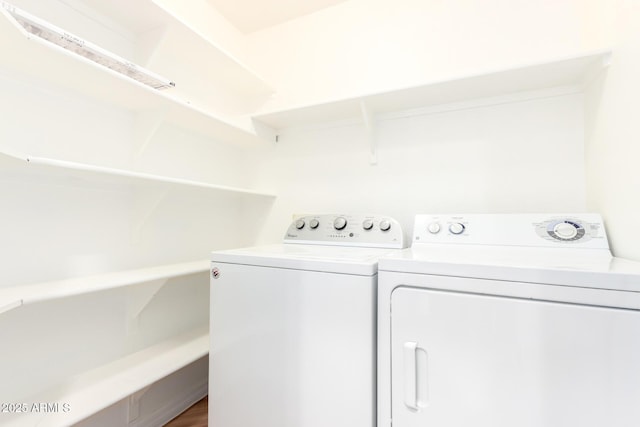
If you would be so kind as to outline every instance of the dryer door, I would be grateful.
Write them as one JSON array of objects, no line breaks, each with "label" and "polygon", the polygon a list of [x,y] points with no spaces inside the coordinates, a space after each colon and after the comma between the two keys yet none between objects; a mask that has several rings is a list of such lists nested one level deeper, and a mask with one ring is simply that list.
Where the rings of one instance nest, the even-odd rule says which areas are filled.
[{"label": "dryer door", "polygon": [[400,287],[392,293],[391,355],[392,375],[392,415],[394,427],[571,427],[624,427],[638,424],[640,414],[640,313],[636,311],[445,291]]}]

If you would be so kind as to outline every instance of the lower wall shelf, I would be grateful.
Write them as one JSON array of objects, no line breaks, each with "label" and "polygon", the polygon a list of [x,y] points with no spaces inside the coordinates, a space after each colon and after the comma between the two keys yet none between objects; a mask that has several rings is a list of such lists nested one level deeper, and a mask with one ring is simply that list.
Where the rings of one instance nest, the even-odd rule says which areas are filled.
[{"label": "lower wall shelf", "polygon": [[0,314],[27,304],[68,297],[121,287],[129,286],[161,280],[167,280],[171,278],[204,272],[208,270],[209,264],[207,260],[197,261],[159,266],[142,269],[124,271],[92,276],[75,278],[0,289]]},{"label": "lower wall shelf", "polygon": [[[24,408],[24,413],[5,414],[0,412],[0,424],[9,427],[27,426],[52,427],[68,426],[78,422],[123,399],[207,355],[209,348],[209,336],[206,328],[183,334],[172,338],[97,368],[83,373],[36,396],[32,396]],[[48,408],[41,406],[49,404]]]}]

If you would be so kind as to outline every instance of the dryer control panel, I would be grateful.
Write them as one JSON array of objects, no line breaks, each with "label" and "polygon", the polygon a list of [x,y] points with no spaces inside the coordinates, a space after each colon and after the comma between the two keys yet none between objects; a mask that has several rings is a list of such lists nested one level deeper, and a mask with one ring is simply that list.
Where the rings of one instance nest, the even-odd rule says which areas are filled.
[{"label": "dryer control panel", "polygon": [[417,215],[414,222],[413,245],[425,243],[460,244],[467,244],[501,246],[550,247],[568,246],[582,248],[609,249],[608,243],[603,222],[600,215],[586,213],[582,214],[459,214]]},{"label": "dryer control panel", "polygon": [[404,234],[399,222],[389,217],[378,215],[336,214],[323,214],[321,215],[308,215],[295,218],[288,228],[284,238],[284,243],[290,243],[369,247],[394,248],[404,248]]}]

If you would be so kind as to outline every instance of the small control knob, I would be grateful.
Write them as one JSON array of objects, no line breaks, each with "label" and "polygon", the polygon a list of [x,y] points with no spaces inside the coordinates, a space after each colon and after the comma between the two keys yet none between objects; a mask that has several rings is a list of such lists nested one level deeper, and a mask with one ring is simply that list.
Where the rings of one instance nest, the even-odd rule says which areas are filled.
[{"label": "small control knob", "polygon": [[362,226],[364,230],[370,230],[372,229],[374,224],[372,219],[367,219],[363,221]]},{"label": "small control knob", "polygon": [[461,223],[453,223],[449,225],[449,231],[453,234],[458,235],[463,233],[465,229],[465,226]]},{"label": "small control knob", "polygon": [[338,230],[342,230],[346,227],[347,223],[347,222],[346,218],[342,217],[339,217],[335,219],[333,224],[335,229]]},{"label": "small control knob", "polygon": [[299,230],[303,229],[305,225],[305,221],[301,219],[299,220],[297,220],[295,224],[296,228]]},{"label": "small control knob", "polygon": [[391,224],[389,220],[383,219],[382,221],[381,219],[379,226],[382,231],[389,231],[391,227]]},{"label": "small control knob", "polygon": [[441,229],[441,227],[439,223],[437,222],[432,222],[428,225],[427,230],[432,234],[437,234]]},{"label": "small control knob", "polygon": [[560,238],[565,240],[569,240],[575,238],[578,233],[578,229],[572,224],[567,222],[561,222],[556,224],[553,231]]},{"label": "small control knob", "polygon": [[312,229],[316,229],[319,225],[319,221],[316,219],[312,219],[309,224],[310,228]]}]

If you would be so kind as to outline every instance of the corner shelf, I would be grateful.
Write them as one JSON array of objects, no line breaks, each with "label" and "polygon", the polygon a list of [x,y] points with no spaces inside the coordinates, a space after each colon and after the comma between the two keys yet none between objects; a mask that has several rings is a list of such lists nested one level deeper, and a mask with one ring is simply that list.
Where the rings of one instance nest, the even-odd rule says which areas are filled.
[{"label": "corner shelf", "polygon": [[110,273],[106,274],[33,284],[0,289],[0,314],[25,305],[111,289],[125,287],[145,283],[162,281],[163,282],[171,278],[206,272],[210,263],[206,260],[197,261],[166,265],[147,268]]},{"label": "corner shelf", "polygon": [[74,377],[45,392],[32,397],[27,401],[34,402],[67,403],[70,411],[64,412],[61,406],[58,412],[40,413],[0,414],[3,426],[15,426],[34,425],[51,427],[72,425],[121,400],[207,355],[209,350],[209,336],[206,328],[179,335]]},{"label": "corner shelf", "polygon": [[219,115],[183,100],[174,98],[169,91],[160,91],[149,87],[139,82],[39,38],[25,31],[6,10],[0,7],[0,47],[4,53],[0,59],[0,66],[27,76],[36,78],[137,113],[160,113],[168,122],[203,134],[219,140],[237,142],[255,142],[257,137],[250,120],[245,117]]},{"label": "corner shelf", "polygon": [[[355,97],[334,100],[291,108],[261,112],[252,116],[254,122],[272,129],[275,136],[282,129],[308,126],[355,119],[364,123],[372,149],[372,163],[376,162],[374,124],[375,119],[385,115],[407,115],[406,111],[431,108],[439,106],[446,111],[461,108],[457,104],[482,99],[493,98],[493,103],[498,102],[497,98],[518,95],[518,99],[530,99],[539,96],[540,91],[557,88],[565,88],[564,93],[579,92],[594,73],[608,66],[612,52],[609,49],[580,55],[556,59],[551,61],[531,64],[505,69],[492,70],[477,74],[456,76],[450,79],[433,81],[422,85]],[[450,108],[443,108],[449,104]]]}]

